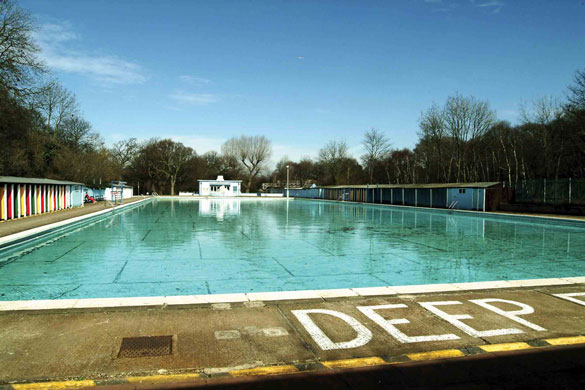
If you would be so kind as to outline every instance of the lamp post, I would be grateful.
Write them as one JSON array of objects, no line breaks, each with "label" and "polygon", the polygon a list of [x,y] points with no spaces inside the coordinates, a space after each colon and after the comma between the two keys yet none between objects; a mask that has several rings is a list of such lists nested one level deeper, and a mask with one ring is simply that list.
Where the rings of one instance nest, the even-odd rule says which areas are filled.
[{"label": "lamp post", "polygon": [[288,165],[286,166],[287,170],[287,179],[286,192],[286,196],[288,200],[289,197],[289,170],[290,166]]}]

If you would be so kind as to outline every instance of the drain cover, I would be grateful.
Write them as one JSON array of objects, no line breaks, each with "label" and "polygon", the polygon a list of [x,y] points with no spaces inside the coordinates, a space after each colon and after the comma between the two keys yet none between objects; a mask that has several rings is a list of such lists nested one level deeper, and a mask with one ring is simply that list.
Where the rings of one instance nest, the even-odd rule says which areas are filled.
[{"label": "drain cover", "polygon": [[172,336],[149,336],[147,337],[137,337],[123,338],[118,357],[121,358],[146,357],[171,355],[172,351]]}]

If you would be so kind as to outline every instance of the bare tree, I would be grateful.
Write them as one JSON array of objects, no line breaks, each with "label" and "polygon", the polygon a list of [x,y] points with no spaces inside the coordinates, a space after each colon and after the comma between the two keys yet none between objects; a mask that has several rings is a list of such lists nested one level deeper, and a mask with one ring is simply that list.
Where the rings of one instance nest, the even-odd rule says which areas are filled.
[{"label": "bare tree", "polygon": [[440,178],[447,183],[450,179],[453,158],[450,159],[449,164],[446,164],[444,160],[444,145],[447,134],[445,121],[441,108],[434,103],[428,110],[422,113],[419,122],[420,131],[419,136],[422,141],[426,141],[430,150],[429,163],[429,170],[435,168],[437,171],[436,178]]},{"label": "bare tree", "polygon": [[118,164],[121,169],[127,168],[137,154],[139,150],[139,146],[136,138],[130,138],[130,139],[119,141],[114,143],[110,151],[113,157]]},{"label": "bare tree", "polygon": [[235,137],[228,140],[222,145],[221,149],[224,156],[237,159],[243,166],[247,172],[247,179],[245,191],[249,193],[253,180],[260,172],[264,167],[265,163],[270,159],[272,152],[271,142],[265,136],[242,136],[238,138]]},{"label": "bare tree", "polygon": [[[539,144],[544,162],[544,174],[548,177],[553,169],[551,166],[551,160],[556,159],[554,155],[553,146],[555,135],[555,128],[551,123],[562,115],[562,107],[558,99],[551,96],[545,96],[533,101],[529,108],[522,102],[520,106],[520,112],[523,123],[529,125],[531,131],[534,135]],[[562,154],[563,145],[561,141],[560,146],[560,154],[557,158]]]},{"label": "bare tree", "polygon": [[77,116],[73,116],[64,120],[59,129],[57,136],[61,143],[75,150],[84,151],[95,149],[99,149],[103,147],[103,141],[101,137],[98,133],[92,131],[92,125],[86,120]]},{"label": "bare tree", "polygon": [[34,76],[39,74],[44,71],[42,64],[37,57],[39,48],[32,39],[31,35],[34,29],[33,25],[33,21],[29,13],[17,7],[14,1],[10,0],[2,0],[0,3],[0,86],[10,91],[17,96],[21,96],[26,95],[29,91],[28,87]]},{"label": "bare tree", "polygon": [[568,87],[570,93],[568,97],[568,104],[565,105],[566,111],[573,123],[578,124],[574,132],[575,136],[574,140],[578,141],[574,143],[579,149],[581,154],[585,156],[585,126],[582,125],[585,121],[585,69],[576,71],[574,77],[574,84]]},{"label": "bare tree", "polygon": [[45,124],[48,130],[57,133],[61,125],[65,119],[75,116],[78,112],[78,105],[74,94],[73,94],[63,87],[56,81],[51,81],[40,89],[34,96],[32,100],[31,105],[42,113],[45,119]]},{"label": "bare tree", "polygon": [[338,182],[342,167],[342,162],[349,157],[347,143],[344,141],[329,141],[319,152],[319,163],[327,172],[330,176],[334,185]]},{"label": "bare tree", "polygon": [[390,142],[383,133],[377,129],[373,128],[366,132],[362,141],[362,144],[366,152],[361,158],[363,163],[368,170],[370,181],[368,182],[373,183],[373,174],[375,165],[383,159],[390,151]]},{"label": "bare tree", "polygon": [[574,80],[574,84],[568,87],[570,94],[568,97],[569,105],[569,109],[585,109],[585,69],[575,71]]},{"label": "bare tree", "polygon": [[157,163],[152,167],[170,182],[170,189],[171,195],[174,195],[175,186],[177,179],[182,167],[194,156],[194,151],[192,148],[184,146],[182,143],[173,141],[169,139],[165,139],[157,142],[155,145],[157,150],[156,154],[158,158]]},{"label": "bare tree", "polygon": [[473,97],[465,97],[458,94],[448,98],[443,111],[443,116],[447,132],[453,140],[455,144],[455,160],[457,164],[457,181],[467,180],[467,171],[463,165],[468,149],[474,155],[475,151],[473,142],[482,137],[495,122],[496,118],[495,112],[491,111],[487,102],[477,100]]},{"label": "bare tree", "polygon": [[196,157],[195,153],[193,149],[185,146],[179,142],[175,142],[170,139],[159,140],[154,138],[143,143],[132,163],[134,170],[143,174],[144,179],[148,180],[151,191],[156,192],[159,186],[164,182],[169,182],[171,195],[174,195],[175,185],[179,176],[184,173],[184,168],[189,161]]},{"label": "bare tree", "polygon": [[520,115],[523,123],[534,123],[542,125],[548,124],[554,120],[559,118],[562,113],[562,106],[558,99],[551,96],[544,96],[533,101],[531,107],[527,107],[524,103],[520,103]]}]

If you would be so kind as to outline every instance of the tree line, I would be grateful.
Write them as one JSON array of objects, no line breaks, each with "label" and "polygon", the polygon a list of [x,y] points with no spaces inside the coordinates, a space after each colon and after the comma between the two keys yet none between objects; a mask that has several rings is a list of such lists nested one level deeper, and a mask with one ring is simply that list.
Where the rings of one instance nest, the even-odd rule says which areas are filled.
[{"label": "tree line", "polygon": [[133,137],[107,146],[100,135],[82,115],[75,95],[60,84],[39,59],[39,49],[31,35],[35,27],[30,15],[10,0],[0,0],[0,175],[54,178],[81,182],[91,186],[106,186],[111,180],[123,180],[136,187],[140,185],[141,193],[154,192],[169,194],[196,189],[198,179],[210,179],[222,174],[226,179],[242,179],[244,191],[257,191],[263,182],[284,186],[289,171],[290,181],[301,186],[320,185],[497,181],[515,182],[536,178],[585,178],[585,70],[576,72],[564,102],[548,97],[542,98],[521,109],[521,123],[516,125],[498,119],[488,102],[473,97],[456,94],[422,111],[419,121],[418,141],[414,148],[393,148],[390,140],[384,132],[374,128],[364,132],[362,146],[365,152],[358,160],[350,154],[348,144],[342,140],[332,140],[323,146],[316,157],[305,157],[298,161],[283,158],[270,170],[271,141],[262,135],[233,137],[222,145],[221,150],[198,154],[190,147],[170,139],[153,138],[141,141]]},{"label": "tree line", "polygon": [[494,110],[490,108],[489,102],[458,94],[448,97],[443,105],[435,104],[423,111],[419,119],[418,141],[414,148],[393,148],[390,141],[383,131],[372,129],[365,132],[361,143],[365,152],[360,159],[361,164],[348,153],[348,146],[345,142],[333,141],[322,148],[316,161],[305,159],[297,163],[285,159],[279,162],[269,181],[282,183],[286,181],[286,166],[289,166],[291,180],[300,182],[304,187],[313,182],[323,185],[358,184],[413,184],[467,182],[506,182],[513,186],[522,180],[538,179],[585,178],[585,69],[575,72],[573,82],[568,88],[566,101],[560,101],[551,97],[544,97],[536,100],[529,105],[521,105],[520,110],[521,123],[516,125],[498,119]]}]

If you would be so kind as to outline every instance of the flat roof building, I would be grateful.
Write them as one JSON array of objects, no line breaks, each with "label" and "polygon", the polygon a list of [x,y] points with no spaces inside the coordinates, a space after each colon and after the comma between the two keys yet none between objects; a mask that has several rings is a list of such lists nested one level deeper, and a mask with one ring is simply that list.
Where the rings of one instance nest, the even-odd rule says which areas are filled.
[{"label": "flat roof building", "polygon": [[221,175],[215,180],[198,180],[199,184],[199,196],[222,196],[226,197],[235,196],[239,196],[241,193],[241,180],[225,180]]}]

